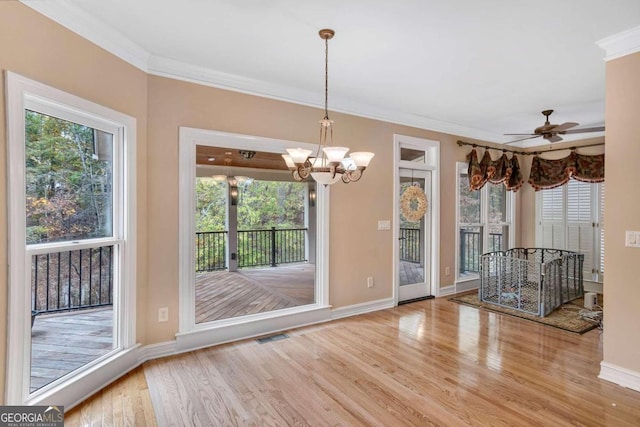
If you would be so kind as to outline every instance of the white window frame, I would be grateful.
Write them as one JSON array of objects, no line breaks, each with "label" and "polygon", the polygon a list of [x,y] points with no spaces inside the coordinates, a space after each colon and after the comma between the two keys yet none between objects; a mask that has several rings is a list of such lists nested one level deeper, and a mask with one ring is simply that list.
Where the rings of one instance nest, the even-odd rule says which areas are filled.
[{"label": "white window frame", "polygon": [[[604,226],[604,218],[600,218],[603,213],[604,199],[601,194],[604,190],[604,183],[597,183],[593,184],[587,184],[591,186],[590,205],[590,221],[592,225],[592,248],[593,252],[592,256],[593,264],[590,266],[585,265],[583,269],[585,273],[584,279],[593,282],[600,283],[604,283],[604,271],[602,271],[603,247],[601,239],[602,235],[601,232]],[[563,185],[562,188],[562,220],[558,221],[554,221],[561,227],[562,233],[562,247],[556,249],[567,249],[569,240],[569,223],[567,210],[568,202],[568,195],[569,185]],[[536,229],[535,234],[536,246],[540,247],[544,246],[543,241],[543,220],[542,212],[543,206],[543,192],[546,190],[541,190],[536,193],[535,205],[536,203]],[[587,274],[588,270],[592,273]]]},{"label": "white window frame", "polygon": [[460,223],[460,196],[461,192],[460,179],[461,174],[467,175],[468,169],[468,164],[464,162],[456,162],[456,225],[455,250],[456,254],[455,265],[456,274],[455,272],[456,283],[471,281],[479,279],[479,275],[470,275],[466,277],[460,277],[460,227],[478,227],[482,230],[481,234],[483,239],[482,248],[489,248],[489,233],[485,232],[491,226],[508,226],[508,247],[513,248],[515,244],[515,193],[512,191],[506,191],[506,222],[488,224],[488,217],[489,205],[488,200],[489,186],[497,184],[486,183],[480,191],[480,200],[481,206],[480,219],[480,223]]},{"label": "white window frame", "polygon": [[285,153],[287,148],[300,148],[317,149],[317,145],[313,144],[194,128],[180,127],[179,134],[179,322],[179,331],[176,335],[176,346],[179,351],[191,350],[308,324],[331,320],[331,307],[329,303],[329,204],[330,188],[320,185],[316,187],[317,239],[316,273],[315,280],[315,302],[311,304],[232,318],[200,323],[195,323],[195,210],[196,145],[200,145],[279,153]]},{"label": "white window frame", "polygon": [[[54,401],[60,404],[69,405],[78,401],[135,365],[132,349],[136,343],[136,120],[129,116],[8,71],[5,76],[7,101],[6,105],[8,138],[7,143],[9,251],[9,303],[5,399],[7,404],[18,405]],[[25,108],[114,134],[114,170],[113,235],[108,238],[83,240],[73,245],[63,242],[26,246],[25,165]],[[89,248],[113,244],[117,248],[114,252],[119,268],[114,271],[114,348],[110,353],[30,394],[31,326],[31,255],[41,253]]]}]

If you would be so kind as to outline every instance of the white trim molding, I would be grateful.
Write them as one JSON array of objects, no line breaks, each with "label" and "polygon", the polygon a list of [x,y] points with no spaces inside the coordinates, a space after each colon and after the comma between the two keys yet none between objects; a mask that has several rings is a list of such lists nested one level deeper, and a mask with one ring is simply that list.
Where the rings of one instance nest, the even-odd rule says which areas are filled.
[{"label": "white trim molding", "polygon": [[601,370],[598,376],[599,378],[639,392],[640,392],[640,373],[602,361],[601,364]]},{"label": "white trim molding", "polygon": [[448,285],[450,286],[442,287],[437,289],[436,297],[445,297],[453,295],[456,293],[456,285]]},{"label": "white trim molding", "polygon": [[258,316],[254,319],[220,325],[208,326],[204,328],[176,334],[176,349],[179,353],[250,338],[323,322],[331,320],[330,307],[317,307],[303,311],[298,310],[286,313],[289,309],[278,310],[277,317],[271,317],[268,322]]},{"label": "white trim molding", "polygon": [[386,309],[395,307],[394,298],[387,298],[378,300],[367,302],[332,309],[331,314],[331,319],[334,320],[349,317]]},{"label": "white trim molding", "polygon": [[609,61],[615,59],[640,51],[640,25],[622,32],[607,37],[596,42],[597,45],[605,51],[605,61]]},{"label": "white trim molding", "polygon": [[28,1],[20,0],[22,4],[36,11],[109,52],[143,71],[147,72],[148,62],[151,54],[119,32],[69,2],[64,0],[50,1]]}]

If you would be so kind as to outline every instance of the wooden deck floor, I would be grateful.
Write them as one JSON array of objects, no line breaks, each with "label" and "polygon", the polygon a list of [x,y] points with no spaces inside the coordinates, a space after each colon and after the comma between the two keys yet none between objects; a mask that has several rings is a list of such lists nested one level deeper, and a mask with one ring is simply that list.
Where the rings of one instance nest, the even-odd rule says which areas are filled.
[{"label": "wooden deck floor", "polygon": [[112,325],[113,313],[111,308],[100,308],[67,313],[43,315],[37,316],[32,331],[32,351],[31,380],[30,391],[34,391],[102,356],[112,350],[113,332]]},{"label": "wooden deck floor", "polygon": [[204,322],[275,310],[314,303],[314,286],[315,264],[295,264],[285,266],[250,269],[244,269],[237,272],[217,271],[219,272],[200,273],[196,274],[196,323]]}]

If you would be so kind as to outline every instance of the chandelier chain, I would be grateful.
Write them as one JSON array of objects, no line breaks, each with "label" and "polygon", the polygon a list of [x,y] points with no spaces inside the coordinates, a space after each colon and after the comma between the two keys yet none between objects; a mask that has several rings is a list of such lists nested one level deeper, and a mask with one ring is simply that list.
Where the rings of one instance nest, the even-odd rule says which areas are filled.
[{"label": "chandelier chain", "polygon": [[325,38],[325,119],[329,119],[328,114],[328,38]]}]

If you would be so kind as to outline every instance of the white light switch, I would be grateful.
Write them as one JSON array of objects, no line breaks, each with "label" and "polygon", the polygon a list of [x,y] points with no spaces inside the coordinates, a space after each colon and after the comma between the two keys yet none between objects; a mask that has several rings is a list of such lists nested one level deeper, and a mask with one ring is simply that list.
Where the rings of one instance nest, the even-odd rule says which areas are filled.
[{"label": "white light switch", "polygon": [[626,231],[625,234],[625,246],[628,247],[640,247],[640,232],[636,231]]},{"label": "white light switch", "polygon": [[378,230],[390,230],[391,226],[390,220],[379,220],[378,223]]}]

